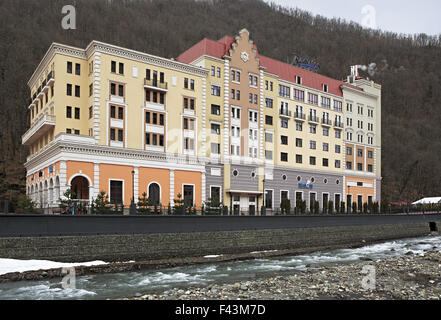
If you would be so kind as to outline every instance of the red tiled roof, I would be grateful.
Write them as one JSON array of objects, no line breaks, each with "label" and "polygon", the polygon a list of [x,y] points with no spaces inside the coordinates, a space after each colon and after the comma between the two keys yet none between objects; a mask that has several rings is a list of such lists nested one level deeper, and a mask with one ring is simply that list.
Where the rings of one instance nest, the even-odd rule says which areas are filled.
[{"label": "red tiled roof", "polygon": [[[320,74],[308,71],[298,67],[270,58],[261,55],[257,53],[257,55],[260,59],[260,65],[266,68],[267,72],[277,75],[282,79],[296,84],[296,76],[302,77],[302,85],[311,88],[319,90],[323,90],[323,84],[328,85],[328,92],[335,95],[343,96],[341,88],[342,84],[361,90],[362,89],[343,82],[343,81],[336,80]],[[217,41],[211,40],[206,38],[201,41],[180,55],[177,59],[177,61],[185,63],[191,63],[199,57],[203,55],[211,56],[222,59],[223,56],[229,54],[228,50],[230,49],[232,44],[235,40],[232,36],[224,36],[223,38]],[[257,51],[257,47],[253,44],[253,48]]]}]

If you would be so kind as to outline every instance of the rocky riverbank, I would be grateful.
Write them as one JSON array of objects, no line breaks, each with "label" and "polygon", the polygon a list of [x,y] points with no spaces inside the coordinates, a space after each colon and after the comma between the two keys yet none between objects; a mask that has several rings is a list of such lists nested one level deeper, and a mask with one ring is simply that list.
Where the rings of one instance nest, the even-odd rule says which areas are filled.
[{"label": "rocky riverbank", "polygon": [[[285,275],[237,283],[211,284],[205,287],[193,287],[186,289],[176,289],[170,290],[163,294],[146,294],[132,298],[138,300],[254,300],[341,299],[396,300],[421,300],[425,299],[436,300],[441,299],[441,252],[428,252],[416,255],[409,251],[405,256],[375,261],[369,260],[343,265],[314,268],[307,266],[307,270]],[[366,280],[374,269],[375,274],[373,283]]]}]

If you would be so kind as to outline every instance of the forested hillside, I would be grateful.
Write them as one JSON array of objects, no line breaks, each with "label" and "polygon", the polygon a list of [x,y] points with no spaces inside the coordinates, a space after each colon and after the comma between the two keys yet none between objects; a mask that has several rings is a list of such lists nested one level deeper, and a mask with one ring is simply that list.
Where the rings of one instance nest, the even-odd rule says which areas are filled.
[{"label": "forested hillside", "polygon": [[28,124],[27,110],[29,95],[27,82],[37,65],[52,42],[56,42],[83,47],[94,39],[166,57],[175,57],[204,37],[216,40],[225,35],[235,35],[241,28],[247,28],[261,53],[267,56],[286,61],[295,53],[316,59],[321,65],[321,73],[341,80],[348,74],[350,65],[375,63],[376,67],[370,77],[383,86],[383,117],[382,122],[383,144],[383,198],[388,201],[401,200],[414,200],[421,196],[441,195],[441,115],[440,111],[441,93],[441,37],[408,36],[364,30],[358,24],[316,17],[302,11],[288,10],[256,0],[223,0],[215,1],[179,0],[80,0],[70,1],[77,8],[77,30],[63,30],[61,26],[62,15],[61,9],[69,1],[51,0],[0,0],[0,199],[16,199],[18,194],[24,193],[25,173],[23,165],[28,152],[21,144],[21,135],[26,131]]}]

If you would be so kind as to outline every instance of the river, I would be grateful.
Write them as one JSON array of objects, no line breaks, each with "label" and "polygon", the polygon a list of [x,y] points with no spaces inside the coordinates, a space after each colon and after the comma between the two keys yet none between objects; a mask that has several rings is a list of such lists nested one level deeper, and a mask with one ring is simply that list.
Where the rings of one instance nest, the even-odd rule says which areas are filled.
[{"label": "river", "polygon": [[34,281],[11,282],[0,284],[0,300],[36,300],[43,299],[47,300],[80,299],[116,299],[138,295],[144,293],[163,293],[174,288],[186,288],[192,286],[202,286],[212,283],[218,283],[235,282],[257,278],[297,272],[326,265],[334,265],[352,263],[359,261],[385,259],[404,255],[409,252],[416,254],[433,251],[441,251],[441,236],[431,236],[427,237],[398,240],[375,244],[353,249],[341,249],[294,256],[275,257],[271,258],[215,263],[209,263],[202,265],[177,267],[164,269],[110,274],[101,274],[76,277],[76,289],[63,289],[61,279]]}]

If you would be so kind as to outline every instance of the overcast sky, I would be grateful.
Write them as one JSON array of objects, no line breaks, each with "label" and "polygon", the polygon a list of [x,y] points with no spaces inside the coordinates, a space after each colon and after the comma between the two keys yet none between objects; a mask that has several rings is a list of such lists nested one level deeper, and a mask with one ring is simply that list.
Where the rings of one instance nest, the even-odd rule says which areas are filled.
[{"label": "overcast sky", "polygon": [[364,26],[369,26],[382,30],[408,34],[423,33],[431,35],[437,35],[441,33],[441,21],[440,17],[441,7],[441,0],[420,0],[416,1],[402,0],[297,0],[264,0],[267,2],[274,2],[281,5],[291,7],[297,7],[317,15],[317,14],[331,18],[338,17],[354,21]]}]

